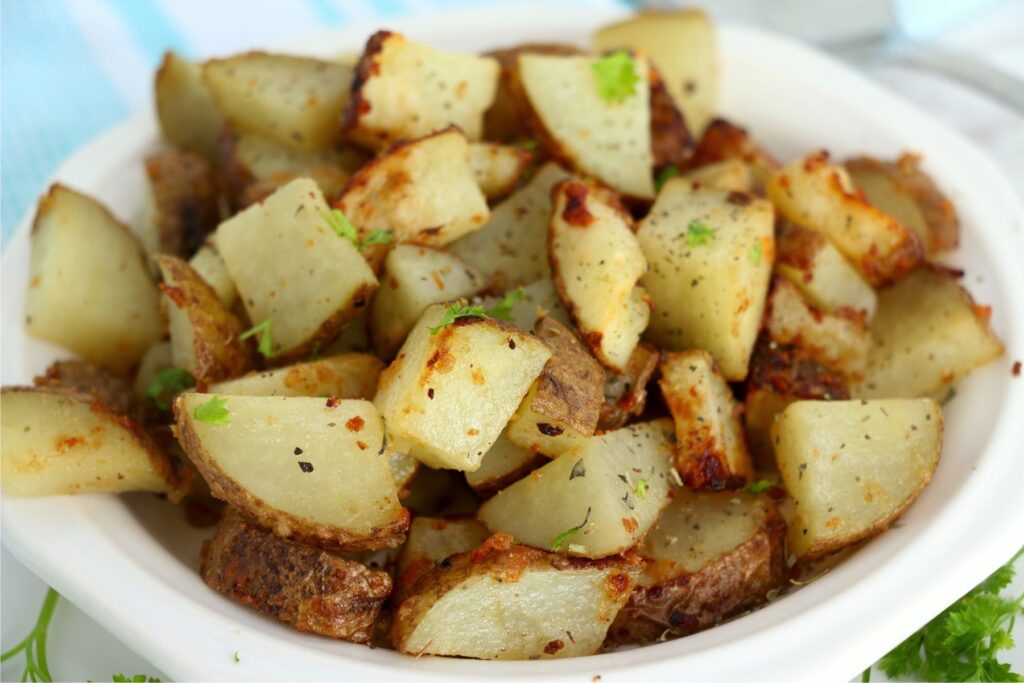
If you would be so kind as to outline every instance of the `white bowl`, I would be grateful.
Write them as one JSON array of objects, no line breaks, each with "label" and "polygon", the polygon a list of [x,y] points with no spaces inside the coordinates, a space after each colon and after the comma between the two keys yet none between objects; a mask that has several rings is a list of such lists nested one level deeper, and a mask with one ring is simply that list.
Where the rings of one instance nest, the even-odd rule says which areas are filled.
[{"label": "white bowl", "polygon": [[[947,261],[966,270],[965,282],[980,301],[993,304],[993,326],[1007,345],[1007,355],[964,381],[947,410],[945,450],[935,478],[897,527],[869,543],[821,579],[759,611],[706,632],[671,642],[587,658],[503,663],[407,656],[298,633],[208,589],[197,575],[199,543],[206,534],[187,527],[178,510],[150,496],[83,496],[3,500],[3,540],[21,560],[140,654],[177,679],[344,679],[587,680],[600,673],[603,681],[726,679],[848,680],[987,575],[1024,543],[1024,508],[1019,499],[1024,477],[1024,379],[1011,379],[1010,363],[1024,357],[1024,211],[1009,185],[987,158],[962,137],[845,67],[808,48],[756,30],[721,26],[722,114],[750,128],[782,159],[825,146],[839,157],[860,152],[892,157],[904,149],[924,153],[926,168],[957,204],[964,228],[963,245]],[[391,27],[446,49],[477,50],[526,41],[586,41],[590,30],[622,12],[541,5],[521,5],[426,16],[391,23]],[[58,172],[57,179],[100,198],[125,220],[138,219],[143,185],[142,159],[160,143],[149,112],[135,116],[76,153]],[[25,221],[2,256],[2,383],[26,383],[63,352],[26,336],[22,324],[29,249],[29,223]],[[359,48],[374,26],[309,36],[286,47],[298,52],[326,55]]]}]

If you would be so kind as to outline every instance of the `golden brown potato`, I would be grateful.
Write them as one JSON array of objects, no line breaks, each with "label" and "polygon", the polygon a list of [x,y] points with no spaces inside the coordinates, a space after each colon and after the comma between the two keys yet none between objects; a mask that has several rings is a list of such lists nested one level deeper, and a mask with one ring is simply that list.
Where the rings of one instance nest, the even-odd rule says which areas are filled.
[{"label": "golden brown potato", "polygon": [[799,401],[788,406],[773,424],[772,435],[777,462],[786,489],[795,501],[795,517],[789,527],[788,548],[799,560],[810,561],[877,534],[888,528],[917,497],[930,480],[938,463],[942,444],[943,416],[938,403],[930,399],[885,399],[866,401]]},{"label": "golden brown potato", "polygon": [[79,361],[57,361],[47,368],[45,375],[35,377],[33,383],[36,387],[67,390],[74,393],[92,396],[100,401],[111,413],[143,423],[149,415],[148,407],[142,398],[142,392],[136,393],[132,385],[124,379],[101,368]]},{"label": "golden brown potato", "polygon": [[747,130],[735,125],[724,119],[719,118],[713,120],[704,131],[690,160],[690,168],[696,168],[731,159],[738,159],[747,164],[754,178],[755,191],[762,191],[771,176],[779,167],[778,161],[754,140]]},{"label": "golden brown potato", "polygon": [[681,353],[668,353],[664,355],[660,366],[662,377],[659,382],[663,397],[674,419],[676,439],[676,467],[685,484],[692,489],[720,490],[730,488],[740,488],[754,477],[754,469],[745,442],[739,414],[740,409],[733,398],[731,390],[721,375],[711,355],[704,351],[697,350]]},{"label": "golden brown potato", "polygon": [[754,179],[750,165],[737,158],[730,158],[715,162],[687,170],[681,175],[692,183],[713,188],[733,192],[751,193],[754,188]]},{"label": "golden brown potato", "polygon": [[234,506],[279,536],[338,550],[369,550],[397,546],[404,540],[410,514],[399,505],[396,486],[386,453],[383,421],[369,401],[330,398],[227,396],[187,392],[175,399],[176,436],[209,485],[213,496]]},{"label": "golden brown potato", "polygon": [[0,465],[3,493],[12,496],[37,496],[97,492],[145,491],[166,494],[172,501],[180,500],[190,487],[189,471],[160,448],[136,420],[112,412],[96,393],[86,394],[60,388],[36,388],[17,387],[3,389],[0,400]]},{"label": "golden brown potato", "polygon": [[657,367],[660,359],[659,351],[654,346],[642,341],[632,353],[625,371],[621,374],[608,370],[606,374],[604,393],[605,399],[599,414],[598,429],[606,431],[621,428],[631,418],[643,414],[646,406],[647,386]]},{"label": "golden brown potato", "polygon": [[369,643],[382,603],[391,592],[392,582],[387,572],[370,569],[359,563],[313,547],[285,540],[247,520],[236,510],[229,508],[219,524],[215,536],[203,544],[201,576],[211,588],[241,603],[288,624],[297,630],[358,643]]},{"label": "golden brown potato", "polygon": [[693,150],[693,142],[683,114],[677,107],[669,90],[658,69],[653,64],[649,70],[648,80],[650,89],[650,108],[651,112],[650,133],[654,169],[660,169],[670,166],[680,169],[685,167]]},{"label": "golden brown potato", "polygon": [[148,185],[147,203],[141,228],[142,241],[150,253],[156,252],[189,258],[200,248],[220,221],[219,199],[217,183],[211,167],[202,157],[186,151],[170,150],[148,156],[145,163]]},{"label": "golden brown potato", "polygon": [[418,517],[411,522],[407,541],[403,546],[395,568],[395,589],[393,597],[394,604],[400,604],[409,593],[420,578],[452,555],[468,552],[480,546],[490,535],[487,529],[479,522],[472,518],[444,518]]},{"label": "golden brown potato", "polygon": [[361,353],[343,353],[269,370],[253,372],[244,376],[214,384],[209,387],[209,392],[230,395],[332,397],[344,399],[372,399],[376,391],[379,375],[385,363],[373,355]]},{"label": "golden brown potato", "polygon": [[857,188],[864,193],[868,202],[916,232],[923,242],[925,251],[929,255],[956,248],[959,243],[959,222],[954,204],[944,195],[931,178],[920,169],[920,156],[912,154],[903,154],[894,163],[863,156],[850,159],[843,164]]},{"label": "golden brown potato", "polygon": [[531,471],[548,462],[546,457],[514,443],[507,438],[506,431],[502,433],[483,457],[478,469],[464,474],[467,484],[478,496],[486,497],[514,483]]},{"label": "golden brown potato", "polygon": [[788,577],[785,548],[786,525],[773,502],[765,496],[753,496],[748,494],[696,492],[685,490],[680,492],[640,547],[639,554],[648,564],[627,604],[620,612],[607,637],[613,644],[646,643],[689,634],[714,626],[763,602],[768,592],[786,584]]},{"label": "golden brown potato", "polygon": [[828,153],[821,151],[791,162],[772,176],[766,186],[766,193],[780,215],[793,223],[823,232],[871,284],[877,287],[888,285],[898,280],[917,265],[923,257],[921,241],[917,234],[893,218],[866,202],[862,193],[855,188],[844,168],[830,163]]},{"label": "golden brown potato", "polygon": [[502,145],[487,142],[469,144],[469,163],[475,180],[488,200],[498,199],[512,192],[521,177],[533,161],[533,153],[523,147]]},{"label": "golden brown potato", "polygon": [[217,137],[223,125],[223,120],[202,77],[202,65],[185,60],[172,51],[167,51],[155,76],[155,90],[156,110],[163,138],[173,146],[200,154],[207,162],[214,163],[217,158]]},{"label": "golden brown potato", "polygon": [[243,374],[253,366],[250,348],[239,337],[245,330],[244,324],[232,313],[223,307],[213,289],[183,260],[170,255],[156,255],[155,260],[163,273],[164,281],[161,285],[169,321],[173,365],[187,371],[201,384],[213,383]]},{"label": "golden brown potato", "polygon": [[508,440],[531,451],[554,457],[575,446],[594,433],[604,398],[604,371],[569,328],[554,320],[543,317],[537,323],[534,332],[552,351],[551,357],[512,418],[506,432]]},{"label": "golden brown potato", "polygon": [[513,544],[511,536],[497,533],[476,550],[452,557],[422,577],[395,612],[390,635],[397,650],[407,653],[470,657],[481,659],[531,659],[590,655],[597,652],[613,619],[629,596],[639,571],[635,564],[619,557],[595,561],[561,556]]}]

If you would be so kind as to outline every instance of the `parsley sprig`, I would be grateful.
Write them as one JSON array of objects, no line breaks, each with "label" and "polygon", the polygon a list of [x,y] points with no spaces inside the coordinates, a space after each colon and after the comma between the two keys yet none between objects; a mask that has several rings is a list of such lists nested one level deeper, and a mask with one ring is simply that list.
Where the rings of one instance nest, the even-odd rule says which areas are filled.
[{"label": "parsley sprig", "polygon": [[663,168],[656,177],[655,184],[656,192],[660,192],[666,183],[671,179],[680,175],[680,170],[674,165],[668,165]]},{"label": "parsley sprig", "polygon": [[779,485],[777,482],[765,479],[761,479],[761,480],[747,484],[743,489],[744,492],[755,494],[759,494],[769,490]]},{"label": "parsley sprig", "polygon": [[706,223],[698,220],[692,220],[688,223],[686,235],[687,246],[694,247],[706,245],[715,237],[718,230],[710,228]]},{"label": "parsley sprig", "polygon": [[445,327],[454,323],[457,319],[469,317],[488,318],[494,318],[504,320],[510,320],[512,311],[517,304],[526,296],[525,290],[520,287],[508,293],[495,306],[485,310],[482,305],[470,305],[464,299],[453,302],[446,310],[444,315],[438,325],[428,328],[432,336]]},{"label": "parsley sprig", "polygon": [[266,358],[271,358],[276,355],[273,345],[271,334],[272,319],[268,318],[238,336],[238,340],[244,340],[257,335],[259,353]]},{"label": "parsley sprig", "polygon": [[353,243],[361,253],[367,246],[390,243],[393,239],[392,233],[379,229],[375,229],[362,239],[358,238],[358,231],[354,224],[338,209],[332,209],[328,212],[320,212],[328,225],[337,235],[346,239]]},{"label": "parsley sprig", "polygon": [[607,102],[614,103],[620,103],[636,93],[636,85],[641,80],[637,74],[633,59],[628,52],[620,50],[591,64],[600,97]]},{"label": "parsley sprig", "polygon": [[226,407],[227,403],[227,399],[218,396],[214,396],[207,401],[196,406],[194,410],[194,418],[199,421],[210,424],[223,426],[231,423],[229,410]]},{"label": "parsley sprig", "polygon": [[882,658],[880,668],[890,677],[908,676],[928,681],[1024,681],[1024,676],[1011,670],[1009,665],[998,660],[998,652],[1014,647],[1012,633],[1016,615],[1024,605],[1024,594],[1011,599],[1001,595],[1014,579],[1013,563],[1024,553],[1023,547],[1009,562]]},{"label": "parsley sprig", "polygon": [[24,652],[25,664],[22,676],[22,681],[47,682],[53,681],[48,666],[46,644],[48,629],[57,603],[60,596],[54,589],[50,588],[47,592],[43,605],[36,623],[30,632],[18,645],[0,655],[0,661],[6,661],[19,652]]},{"label": "parsley sprig", "polygon": [[158,371],[146,390],[146,396],[151,399],[158,409],[164,411],[169,410],[172,398],[185,390],[195,386],[195,380],[189,372],[181,368],[175,367],[167,367]]},{"label": "parsley sprig", "polygon": [[[558,552],[567,539],[578,534],[581,530],[585,528],[589,521],[592,510],[589,506],[584,519],[580,524],[565,531],[557,535],[553,541],[551,547],[551,552]],[[573,552],[584,552],[577,549],[583,547],[576,544],[569,544],[569,550]]]}]

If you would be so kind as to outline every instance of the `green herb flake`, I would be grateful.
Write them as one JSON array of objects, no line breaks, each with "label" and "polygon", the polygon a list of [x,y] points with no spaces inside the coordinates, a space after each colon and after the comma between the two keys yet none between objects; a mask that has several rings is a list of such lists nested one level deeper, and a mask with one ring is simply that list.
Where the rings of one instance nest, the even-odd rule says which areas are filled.
[{"label": "green herb flake", "polygon": [[240,662],[239,654],[236,650],[233,655],[233,660],[236,664]]},{"label": "green herb flake", "polygon": [[686,239],[688,247],[694,247],[707,245],[716,235],[719,230],[710,228],[706,223],[696,220],[691,220],[687,227]]},{"label": "green herb flake", "polygon": [[572,543],[567,544],[567,551],[573,553],[582,554],[587,551],[586,546],[578,544]]},{"label": "green herb flake", "polygon": [[763,247],[761,242],[757,242],[756,244],[751,247],[748,253],[751,261],[755,266],[759,266],[761,262],[763,251]]},{"label": "green herb flake", "polygon": [[482,306],[469,306],[465,300],[460,300],[451,304],[446,311],[438,325],[433,327],[428,328],[431,335],[437,334],[443,328],[454,323],[457,319],[469,317],[487,318],[488,316],[484,311]]},{"label": "green herb flake", "polygon": [[535,139],[527,139],[519,142],[518,145],[519,147],[528,151],[532,151],[538,148],[538,141]]},{"label": "green herb flake", "polygon": [[359,251],[363,251],[366,247],[381,244],[387,244],[394,240],[393,233],[375,228],[365,239],[357,241],[356,246]]},{"label": "green herb flake", "polygon": [[485,312],[487,316],[503,320],[510,320],[512,311],[516,305],[526,297],[526,293],[522,286],[507,293],[500,302]]},{"label": "green herb flake", "polygon": [[194,411],[194,418],[204,423],[216,425],[226,425],[231,422],[229,412],[226,407],[227,399],[215,396],[207,401],[197,406]]},{"label": "green herb flake", "polygon": [[620,103],[636,93],[640,78],[637,74],[634,61],[628,52],[620,50],[606,57],[597,60],[590,65],[594,74],[599,95],[604,101],[612,103]]},{"label": "green herb flake", "polygon": [[185,390],[195,386],[195,380],[189,372],[183,369],[175,367],[167,367],[158,371],[146,390],[146,394],[161,411],[169,410],[173,397]]},{"label": "green herb flake", "polygon": [[648,483],[646,479],[639,479],[634,492],[639,499],[644,499],[647,491]]},{"label": "green herb flake", "polygon": [[551,547],[551,552],[558,552],[567,539],[579,533],[589,522],[592,510],[589,506],[582,523],[575,527],[573,527],[557,535],[553,541]]},{"label": "green herb flake", "polygon": [[679,169],[675,165],[670,165],[663,168],[659,173],[655,181],[655,186],[656,192],[660,192],[664,185],[671,179],[680,175]]},{"label": "green herb flake", "polygon": [[271,334],[272,319],[266,319],[238,336],[238,340],[244,340],[257,335],[259,353],[266,358],[271,358],[275,356]]},{"label": "green herb flake", "polygon": [[763,479],[756,482],[751,483],[744,487],[743,491],[753,494],[759,494],[778,486],[777,482],[769,480]]},{"label": "green herb flake", "polygon": [[328,212],[320,212],[322,216],[329,226],[338,236],[348,240],[361,252],[368,246],[390,243],[394,238],[391,232],[375,229],[364,239],[359,239],[357,227],[338,209],[332,209]]}]

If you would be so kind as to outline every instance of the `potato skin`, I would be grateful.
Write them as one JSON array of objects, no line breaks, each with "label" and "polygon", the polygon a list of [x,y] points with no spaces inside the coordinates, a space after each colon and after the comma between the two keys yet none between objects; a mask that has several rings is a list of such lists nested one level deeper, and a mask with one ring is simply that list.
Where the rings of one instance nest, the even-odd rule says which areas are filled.
[{"label": "potato skin", "polygon": [[612,371],[606,371],[605,400],[600,409],[597,429],[607,431],[623,427],[630,418],[641,415],[646,408],[647,386],[660,362],[660,353],[654,346],[642,340],[630,357],[625,372],[621,375]]},{"label": "potato skin", "polygon": [[33,382],[36,387],[67,391],[89,395],[103,404],[110,413],[132,419],[140,423],[144,423],[153,416],[150,407],[134,390],[131,384],[122,378],[104,369],[82,361],[69,360],[55,362],[47,368],[45,375],[35,377]]},{"label": "potato skin", "polygon": [[157,209],[156,225],[160,252],[188,258],[201,247],[210,233],[216,228],[220,218],[218,203],[218,185],[210,165],[201,157],[193,153],[179,150],[169,150],[148,157],[144,165],[152,188]]},{"label": "potato skin", "polygon": [[564,417],[566,423],[586,436],[592,435],[596,427],[603,398],[604,374],[600,365],[589,353],[571,330],[554,319],[545,316],[539,319],[533,331],[552,351],[553,355],[538,380],[540,387],[531,408],[535,412],[549,416]]},{"label": "potato skin", "polygon": [[654,167],[656,171],[668,166],[674,166],[678,169],[685,168],[693,151],[694,145],[686,120],[681,112],[677,107],[660,74],[652,65],[649,70],[649,80],[651,119],[650,125],[652,150],[654,159]]},{"label": "potato skin", "polygon": [[775,510],[751,539],[692,574],[674,577],[647,587],[637,587],[609,630],[607,643],[616,645],[657,641],[667,631],[670,636],[684,636],[709,628],[764,601],[767,592],[786,583],[788,576],[785,547],[786,525],[780,514]]},{"label": "potato skin", "polygon": [[203,544],[201,575],[211,588],[265,614],[290,624],[297,630],[358,643],[369,643],[383,602],[391,592],[392,582],[387,572],[369,569],[358,562],[345,559],[313,547],[281,539],[244,518],[236,509],[229,508],[219,525],[215,537]]}]

